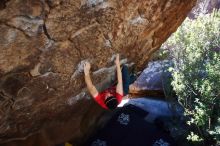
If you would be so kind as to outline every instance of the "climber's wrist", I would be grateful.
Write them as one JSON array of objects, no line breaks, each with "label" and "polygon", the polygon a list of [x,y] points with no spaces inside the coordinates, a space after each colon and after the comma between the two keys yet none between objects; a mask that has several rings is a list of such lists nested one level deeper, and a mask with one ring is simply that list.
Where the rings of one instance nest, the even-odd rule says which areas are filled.
[{"label": "climber's wrist", "polygon": [[89,76],[90,74],[90,70],[87,70],[84,72],[85,76]]}]

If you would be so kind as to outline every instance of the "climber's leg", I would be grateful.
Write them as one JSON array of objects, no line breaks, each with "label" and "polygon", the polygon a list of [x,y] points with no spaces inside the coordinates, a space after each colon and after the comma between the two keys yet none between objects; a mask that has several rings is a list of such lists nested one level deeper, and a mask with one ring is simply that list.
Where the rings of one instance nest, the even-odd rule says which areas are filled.
[{"label": "climber's leg", "polygon": [[128,68],[126,65],[122,65],[122,74],[123,84],[123,88],[124,96],[128,94],[129,93],[129,89],[130,79]]}]

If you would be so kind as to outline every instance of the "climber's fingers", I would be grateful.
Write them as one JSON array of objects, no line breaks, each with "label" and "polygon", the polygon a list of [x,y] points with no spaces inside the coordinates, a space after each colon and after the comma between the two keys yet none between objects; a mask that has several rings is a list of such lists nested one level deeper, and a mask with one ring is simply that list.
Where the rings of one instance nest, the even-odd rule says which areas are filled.
[{"label": "climber's fingers", "polygon": [[115,64],[118,65],[120,64],[119,54],[116,54]]}]

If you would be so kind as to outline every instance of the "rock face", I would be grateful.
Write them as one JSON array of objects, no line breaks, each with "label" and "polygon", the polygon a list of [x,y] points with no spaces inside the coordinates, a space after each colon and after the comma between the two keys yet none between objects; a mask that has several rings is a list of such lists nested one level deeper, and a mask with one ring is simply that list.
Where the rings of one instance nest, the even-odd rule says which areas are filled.
[{"label": "rock face", "polygon": [[82,72],[82,63],[87,60],[92,63],[92,67],[94,84],[101,83],[112,69],[112,60],[115,53],[120,53],[122,59],[126,62],[135,64],[137,70],[142,69],[147,62],[152,53],[158,49],[161,45],[169,36],[180,25],[196,2],[196,0],[123,0],[43,0],[39,1],[31,0],[4,0],[0,2],[0,110],[0,141],[4,146],[9,145],[32,145],[33,141],[36,140],[35,144],[47,146],[70,140],[76,143],[85,139],[94,128],[99,124],[96,122],[102,120],[101,116],[103,111],[88,95],[85,89],[85,85]]},{"label": "rock face", "polygon": [[165,70],[171,66],[171,62],[168,60],[162,60],[160,61],[153,61],[148,63],[148,67],[145,69],[143,71],[133,84],[134,84],[134,86],[139,88],[141,90],[164,90],[163,83],[166,80],[171,77],[171,73]]}]

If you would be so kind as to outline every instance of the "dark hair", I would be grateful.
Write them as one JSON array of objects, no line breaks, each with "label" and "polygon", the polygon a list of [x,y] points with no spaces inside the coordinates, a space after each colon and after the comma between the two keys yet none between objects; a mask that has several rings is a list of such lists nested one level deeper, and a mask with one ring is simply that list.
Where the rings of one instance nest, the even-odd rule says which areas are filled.
[{"label": "dark hair", "polygon": [[106,106],[111,110],[115,109],[117,107],[118,103],[117,99],[113,96],[109,96],[111,97],[108,97],[105,101]]}]

